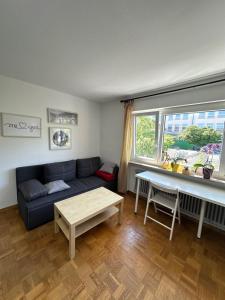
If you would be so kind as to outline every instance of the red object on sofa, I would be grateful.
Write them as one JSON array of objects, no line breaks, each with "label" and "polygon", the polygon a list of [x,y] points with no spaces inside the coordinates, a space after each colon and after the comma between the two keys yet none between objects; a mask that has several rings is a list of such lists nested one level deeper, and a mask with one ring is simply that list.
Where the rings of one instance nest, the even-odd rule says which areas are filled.
[{"label": "red object on sofa", "polygon": [[97,170],[96,173],[97,176],[105,180],[106,181],[113,181],[114,179],[114,174],[111,174],[103,171]]}]

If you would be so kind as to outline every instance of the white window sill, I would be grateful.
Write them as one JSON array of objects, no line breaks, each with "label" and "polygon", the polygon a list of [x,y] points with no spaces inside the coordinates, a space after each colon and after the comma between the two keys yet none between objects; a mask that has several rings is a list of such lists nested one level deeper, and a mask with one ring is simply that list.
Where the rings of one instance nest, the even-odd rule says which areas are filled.
[{"label": "white window sill", "polygon": [[209,180],[204,179],[201,177],[197,175],[190,175],[190,176],[166,170],[157,165],[148,164],[138,161],[137,161],[131,160],[133,161],[129,161],[129,165],[143,167],[144,170],[149,170],[173,176],[180,178],[186,179],[190,181],[202,183],[208,185],[215,186],[220,188],[224,188],[225,186],[225,180],[220,179],[212,178]]}]

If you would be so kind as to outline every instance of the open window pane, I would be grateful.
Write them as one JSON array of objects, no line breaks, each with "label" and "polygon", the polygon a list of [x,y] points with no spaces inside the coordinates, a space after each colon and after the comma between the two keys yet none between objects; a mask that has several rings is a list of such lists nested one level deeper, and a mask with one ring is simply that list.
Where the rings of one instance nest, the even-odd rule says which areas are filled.
[{"label": "open window pane", "polygon": [[154,159],[156,155],[157,143],[157,137],[158,119],[158,115],[154,114],[149,115],[145,114],[147,115],[136,115],[135,118],[135,146],[134,144],[135,150],[135,157],[141,159]]},{"label": "open window pane", "polygon": [[[180,118],[175,114],[166,115],[165,122],[165,128],[163,136],[163,153],[168,154],[171,159],[176,158],[187,159],[187,165],[190,167],[197,163],[203,164],[207,162],[212,163],[215,168],[215,171],[219,171],[224,127],[225,117],[225,110],[219,110],[217,111],[209,111],[192,113],[180,114]],[[181,118],[181,114],[186,117]]]}]

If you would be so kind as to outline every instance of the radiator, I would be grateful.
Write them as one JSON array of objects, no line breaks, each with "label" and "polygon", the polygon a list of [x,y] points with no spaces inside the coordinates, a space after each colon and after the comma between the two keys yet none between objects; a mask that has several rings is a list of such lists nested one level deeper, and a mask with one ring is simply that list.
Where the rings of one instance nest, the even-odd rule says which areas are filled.
[{"label": "radiator", "polygon": [[[211,203],[207,203],[206,206],[206,210],[204,219],[204,223],[214,226],[220,229],[225,230],[225,207],[222,207]],[[195,219],[199,219],[200,210],[201,206],[201,200],[197,198],[184,194],[180,193],[180,203],[181,213]],[[149,183],[145,181],[141,180],[140,183],[140,195],[147,197],[147,195],[149,187]],[[136,174],[144,170],[136,170],[135,172]],[[136,191],[137,183],[136,181],[134,190]]]}]

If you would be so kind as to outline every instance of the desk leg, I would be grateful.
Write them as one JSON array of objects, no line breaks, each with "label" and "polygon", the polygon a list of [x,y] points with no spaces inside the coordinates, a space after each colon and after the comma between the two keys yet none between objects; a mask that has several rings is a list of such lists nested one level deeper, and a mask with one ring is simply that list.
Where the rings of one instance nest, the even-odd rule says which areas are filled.
[{"label": "desk leg", "polygon": [[75,256],[75,227],[74,225],[70,225],[69,228],[69,254],[71,261]]},{"label": "desk leg", "polygon": [[206,206],[206,201],[203,201],[202,199],[201,204],[201,208],[199,222],[197,236],[199,238],[201,238],[202,229],[204,218]]},{"label": "desk leg", "polygon": [[140,178],[138,178],[137,181],[137,189],[136,194],[135,209],[134,213],[135,211],[135,215],[137,213],[138,203],[139,196],[140,182]]}]

